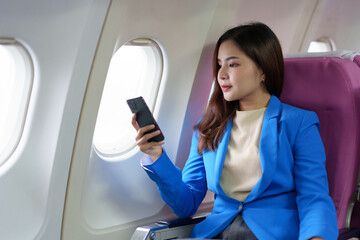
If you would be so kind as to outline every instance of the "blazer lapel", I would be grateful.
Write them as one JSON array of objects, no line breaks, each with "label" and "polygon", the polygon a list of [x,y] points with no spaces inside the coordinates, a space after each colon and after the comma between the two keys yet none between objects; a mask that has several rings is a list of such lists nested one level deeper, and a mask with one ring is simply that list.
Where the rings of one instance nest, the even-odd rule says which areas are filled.
[{"label": "blazer lapel", "polygon": [[268,105],[264,118],[260,140],[259,147],[259,151],[261,164],[263,172],[262,176],[258,182],[252,190],[244,202],[249,202],[255,199],[264,192],[266,188],[270,185],[273,176],[275,172],[277,159],[278,145],[278,131],[277,133],[278,118],[280,110],[280,102],[276,96],[272,96]]}]

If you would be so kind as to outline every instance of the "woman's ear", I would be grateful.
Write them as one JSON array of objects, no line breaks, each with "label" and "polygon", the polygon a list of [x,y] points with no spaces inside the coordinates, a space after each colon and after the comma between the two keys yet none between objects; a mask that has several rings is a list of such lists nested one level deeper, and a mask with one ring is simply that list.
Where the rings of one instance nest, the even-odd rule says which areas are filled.
[{"label": "woman's ear", "polygon": [[266,73],[262,72],[261,77],[261,82],[264,83],[266,78],[265,74]]}]

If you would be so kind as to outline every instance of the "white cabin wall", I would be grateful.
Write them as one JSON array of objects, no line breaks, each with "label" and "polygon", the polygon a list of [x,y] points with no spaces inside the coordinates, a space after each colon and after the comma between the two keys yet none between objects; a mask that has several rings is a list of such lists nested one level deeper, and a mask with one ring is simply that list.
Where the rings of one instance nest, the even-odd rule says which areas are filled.
[{"label": "white cabin wall", "polygon": [[360,17],[359,13],[360,5],[360,1],[354,0],[321,0],[319,6],[316,12],[316,20],[311,23],[308,33],[306,34],[304,43],[301,48],[301,51],[306,51],[311,41],[316,40],[321,37],[329,37],[333,39],[338,50],[345,50],[360,51],[360,43],[358,39],[360,38]]},{"label": "white cabin wall", "polygon": [[62,1],[34,0],[36,1],[18,0],[9,1],[0,0],[0,37],[14,38],[27,47],[34,62],[34,82],[26,121],[22,138],[15,152],[0,169],[0,233],[1,239],[60,239],[62,218],[68,174],[77,124],[87,80],[93,57],[108,5],[108,1],[66,0]]},{"label": "white cabin wall", "polygon": [[281,0],[273,0],[269,1],[261,0],[255,1],[247,0],[238,8],[236,17],[232,23],[232,26],[242,23],[245,23],[251,21],[259,21],[268,25],[275,33],[279,39],[284,53],[299,51],[304,35],[311,20],[316,7],[318,3],[318,0],[287,1]]}]

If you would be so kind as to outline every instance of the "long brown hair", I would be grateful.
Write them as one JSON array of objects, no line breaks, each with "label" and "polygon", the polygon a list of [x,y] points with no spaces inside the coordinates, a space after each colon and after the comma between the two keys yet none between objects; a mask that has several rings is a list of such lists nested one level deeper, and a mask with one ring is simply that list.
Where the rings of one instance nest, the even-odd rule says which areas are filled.
[{"label": "long brown hair", "polygon": [[219,68],[218,61],[218,53],[220,45],[225,41],[230,40],[234,41],[243,52],[262,70],[266,77],[264,84],[267,91],[272,95],[279,97],[281,93],[283,83],[284,65],[282,51],[280,43],[273,31],[265,24],[257,22],[247,24],[238,26],[228,30],[219,39],[215,47],[213,58],[214,89],[205,113],[200,122],[193,128],[198,130],[199,134],[198,152],[201,154],[206,149],[213,151],[217,148],[228,122],[235,115],[238,105],[238,101],[231,101],[229,102],[224,99],[222,91],[217,80],[217,76]]}]

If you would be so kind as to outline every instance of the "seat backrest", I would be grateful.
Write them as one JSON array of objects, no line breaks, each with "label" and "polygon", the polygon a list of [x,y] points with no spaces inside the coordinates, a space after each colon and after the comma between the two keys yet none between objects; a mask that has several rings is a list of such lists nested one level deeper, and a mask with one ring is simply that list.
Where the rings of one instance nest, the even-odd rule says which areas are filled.
[{"label": "seat backrest", "polygon": [[[326,165],[328,176],[330,194],[334,202],[337,212],[338,229],[344,229],[347,211],[356,187],[359,172],[360,158],[360,54],[347,51],[339,51],[327,53],[302,53],[287,55],[285,58],[285,70],[283,91],[280,99],[285,103],[304,109],[315,111],[320,119],[320,132],[325,148],[327,160]],[[357,216],[353,217],[353,222],[359,222],[360,214],[356,213]]]}]

